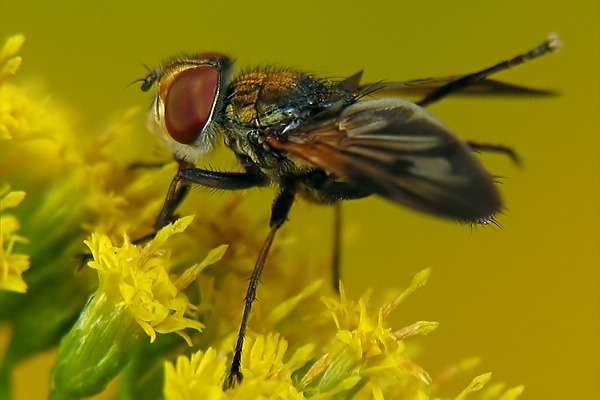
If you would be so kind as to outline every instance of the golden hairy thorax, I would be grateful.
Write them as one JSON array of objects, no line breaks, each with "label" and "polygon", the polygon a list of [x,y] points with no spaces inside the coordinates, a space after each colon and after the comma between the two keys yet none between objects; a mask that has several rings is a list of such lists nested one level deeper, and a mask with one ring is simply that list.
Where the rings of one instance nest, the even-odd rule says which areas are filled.
[{"label": "golden hairy thorax", "polygon": [[283,117],[274,113],[281,100],[285,99],[296,86],[299,79],[305,75],[299,72],[291,70],[274,70],[270,71],[256,71],[241,75],[231,84],[232,94],[226,109],[226,114],[228,119],[242,125],[256,127],[268,125]]}]

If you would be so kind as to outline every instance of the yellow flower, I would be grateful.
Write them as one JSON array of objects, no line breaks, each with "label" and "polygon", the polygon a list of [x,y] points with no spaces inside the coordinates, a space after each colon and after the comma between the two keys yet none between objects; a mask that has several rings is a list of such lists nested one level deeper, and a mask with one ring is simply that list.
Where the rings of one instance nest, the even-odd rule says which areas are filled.
[{"label": "yellow flower", "polygon": [[204,399],[304,399],[304,395],[296,386],[292,378],[292,374],[305,365],[314,350],[314,346],[310,344],[297,349],[292,356],[287,356],[288,342],[275,333],[248,338],[244,349],[242,369],[245,377],[243,383],[229,391],[223,392],[222,387],[227,365],[227,359],[219,355],[215,348],[209,348],[206,352],[200,351],[189,357],[179,357],[175,365],[166,362],[164,393],[166,399],[171,400],[199,398]]},{"label": "yellow flower", "polygon": [[326,297],[322,299],[328,310],[338,330],[334,340],[327,345],[323,353],[302,378],[301,382],[309,393],[327,396],[343,393],[360,393],[368,390],[373,396],[378,397],[378,393],[387,393],[385,397],[394,398],[410,398],[425,393],[430,380],[426,372],[411,361],[405,353],[404,339],[415,334],[426,334],[437,327],[436,323],[422,322],[418,324],[419,328],[411,327],[395,332],[387,324],[387,318],[406,296],[426,282],[431,271],[425,270],[414,279],[412,285],[401,294],[374,312],[369,311],[368,301],[369,293],[356,302],[347,299],[343,285],[340,285],[340,299]]},{"label": "yellow flower", "polygon": [[171,362],[165,362],[165,376],[164,395],[166,400],[181,400],[197,398],[197,399],[216,400],[226,398],[225,394],[222,389],[222,381],[225,374],[227,358],[219,357],[215,348],[209,348],[206,352],[200,351],[192,354],[190,358],[183,356],[178,357],[174,366]]},{"label": "yellow flower", "polygon": [[201,332],[203,324],[191,317],[196,308],[181,291],[191,283],[205,267],[219,260],[225,252],[226,245],[214,250],[204,262],[190,268],[179,278],[168,276],[171,268],[169,252],[165,247],[171,236],[183,232],[192,221],[193,217],[184,217],[160,230],[146,245],[133,245],[126,236],[121,246],[114,246],[106,235],[92,233],[92,239],[86,242],[92,252],[93,260],[87,264],[98,272],[100,286],[81,313],[74,327],[62,340],[53,374],[54,395],[83,396],[97,393],[116,375],[140,345],[140,328],[149,336],[152,343],[156,340],[157,334],[175,333],[183,337],[191,347],[192,341],[185,329],[190,328]]},{"label": "yellow flower", "polygon": [[[100,284],[98,289],[105,292],[109,301],[113,302],[114,307],[128,307],[133,316],[150,337],[152,342],[156,339],[156,333],[167,333],[174,332],[180,335],[191,345],[191,340],[183,329],[190,328],[200,331],[203,327],[202,323],[185,316],[194,313],[195,308],[180,290],[188,286],[177,288],[169,276],[170,267],[167,253],[163,247],[169,237],[184,230],[192,221],[193,217],[185,217],[163,228],[150,242],[143,246],[133,245],[126,236],[123,245],[119,247],[114,246],[106,235],[92,234],[92,240],[85,242],[92,252],[93,260],[88,265],[98,271]],[[216,262],[221,257],[213,257],[211,261]]]},{"label": "yellow flower", "polygon": [[[0,51],[0,63],[6,62],[5,66],[0,71],[0,85],[8,78],[16,73],[22,61],[22,57],[13,55],[19,52],[24,43],[25,39],[24,35],[19,34],[8,38],[4,46]],[[0,130],[0,139],[5,135]]]},{"label": "yellow flower", "polygon": [[[30,268],[29,256],[25,254],[13,253],[15,243],[27,243],[26,239],[14,233],[20,228],[19,220],[11,215],[0,214],[0,290],[6,290],[24,293],[27,289],[27,285],[22,276],[23,272]],[[18,206],[25,197],[25,192],[19,191],[15,191],[9,192],[9,186],[0,187],[0,213],[6,209]]]},{"label": "yellow flower", "polygon": [[[15,234],[20,227],[19,221],[15,216],[1,214],[0,220],[0,289],[24,293],[27,289],[27,285],[22,276],[23,272],[30,267],[29,255],[13,253],[15,243],[27,243],[26,239]],[[24,35],[16,35],[8,39],[0,53],[0,143],[12,139],[11,131],[7,125],[14,119],[9,114],[13,111],[10,107],[11,101],[3,101],[7,90],[2,85],[9,77],[15,74],[21,63],[21,57],[15,55],[20,49],[24,41]],[[9,192],[9,184],[0,181],[0,212],[18,206],[25,197],[25,191],[17,191]]]}]

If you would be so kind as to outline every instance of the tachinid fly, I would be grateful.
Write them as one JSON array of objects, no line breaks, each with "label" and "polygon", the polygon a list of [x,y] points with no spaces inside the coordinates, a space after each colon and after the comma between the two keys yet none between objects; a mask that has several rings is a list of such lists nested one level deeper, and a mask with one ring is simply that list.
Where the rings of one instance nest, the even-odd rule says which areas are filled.
[{"label": "tachinid fly", "polygon": [[[517,158],[508,147],[463,141],[423,107],[452,94],[459,93],[479,95],[491,94],[540,95],[549,92],[512,85],[489,79],[491,75],[554,50],[559,46],[557,38],[552,36],[539,46],[528,52],[475,73],[453,76],[397,82],[361,83],[361,72],[340,81],[323,80],[297,70],[282,68],[257,69],[232,77],[232,61],[221,53],[205,53],[171,59],[142,79],[142,90],[147,91],[155,84],[157,93],[149,115],[179,163],[179,169],[171,184],[156,224],[157,230],[171,221],[175,210],[193,184],[228,190],[237,190],[276,184],[278,190],[271,212],[270,229],[251,276],[233,362],[223,388],[231,387],[241,380],[241,355],[247,322],[263,266],[276,233],[285,221],[297,195],[322,203],[337,203],[342,200],[356,199],[375,194],[423,212],[468,223],[488,223],[502,207],[502,200],[493,179],[475,155],[480,150],[498,151]],[[195,167],[195,163],[212,150],[221,137],[238,159],[244,172],[219,172]],[[397,95],[420,95],[423,99],[413,103]],[[334,262],[334,277],[339,276]]]}]

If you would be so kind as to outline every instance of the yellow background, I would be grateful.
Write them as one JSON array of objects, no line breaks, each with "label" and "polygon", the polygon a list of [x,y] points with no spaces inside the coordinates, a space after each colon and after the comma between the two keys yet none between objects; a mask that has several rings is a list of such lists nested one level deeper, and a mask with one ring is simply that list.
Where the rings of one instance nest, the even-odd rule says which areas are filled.
[{"label": "yellow background", "polygon": [[[468,356],[482,356],[483,362],[477,372],[493,371],[495,377],[513,385],[526,384],[525,399],[600,399],[600,303],[600,198],[599,6],[596,0],[549,1],[543,0],[515,1],[321,1],[218,2],[117,1],[57,2],[0,0],[0,39],[18,31],[28,36],[19,80],[36,79],[58,101],[76,109],[83,131],[99,131],[132,106],[147,107],[150,96],[127,84],[145,74],[142,62],[150,66],[171,55],[199,50],[218,50],[235,56],[239,67],[278,63],[341,78],[364,68],[366,80],[407,79],[470,72],[530,49],[552,32],[559,33],[565,46],[557,53],[497,76],[506,81],[561,91],[561,97],[541,99],[448,99],[430,109],[464,138],[513,146],[525,160],[522,169],[497,154],[482,156],[491,173],[504,176],[502,188],[508,210],[498,218],[504,229],[480,227],[474,229],[422,215],[375,198],[348,203],[345,208],[346,225],[353,233],[344,252],[344,273],[349,292],[355,297],[372,287],[377,294],[407,285],[413,274],[426,267],[434,267],[433,279],[397,313],[395,324],[398,328],[418,319],[441,321],[438,331],[421,340],[423,351],[417,360],[434,374],[453,362]],[[295,206],[287,232],[298,232],[306,252],[325,251],[332,213],[324,207],[300,204]],[[20,399],[31,398],[31,381],[46,385],[46,377],[27,376],[18,388]],[[314,237],[309,233],[322,231],[324,236]]]}]

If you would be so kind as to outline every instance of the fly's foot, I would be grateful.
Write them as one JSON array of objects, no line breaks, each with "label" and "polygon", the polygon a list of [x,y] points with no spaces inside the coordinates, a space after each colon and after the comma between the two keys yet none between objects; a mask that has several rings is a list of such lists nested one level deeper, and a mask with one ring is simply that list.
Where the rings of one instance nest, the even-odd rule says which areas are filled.
[{"label": "fly's foot", "polygon": [[223,385],[223,390],[226,391],[226,390],[233,389],[234,387],[242,382],[243,378],[241,371],[237,370],[238,371],[231,370],[228,374]]}]

